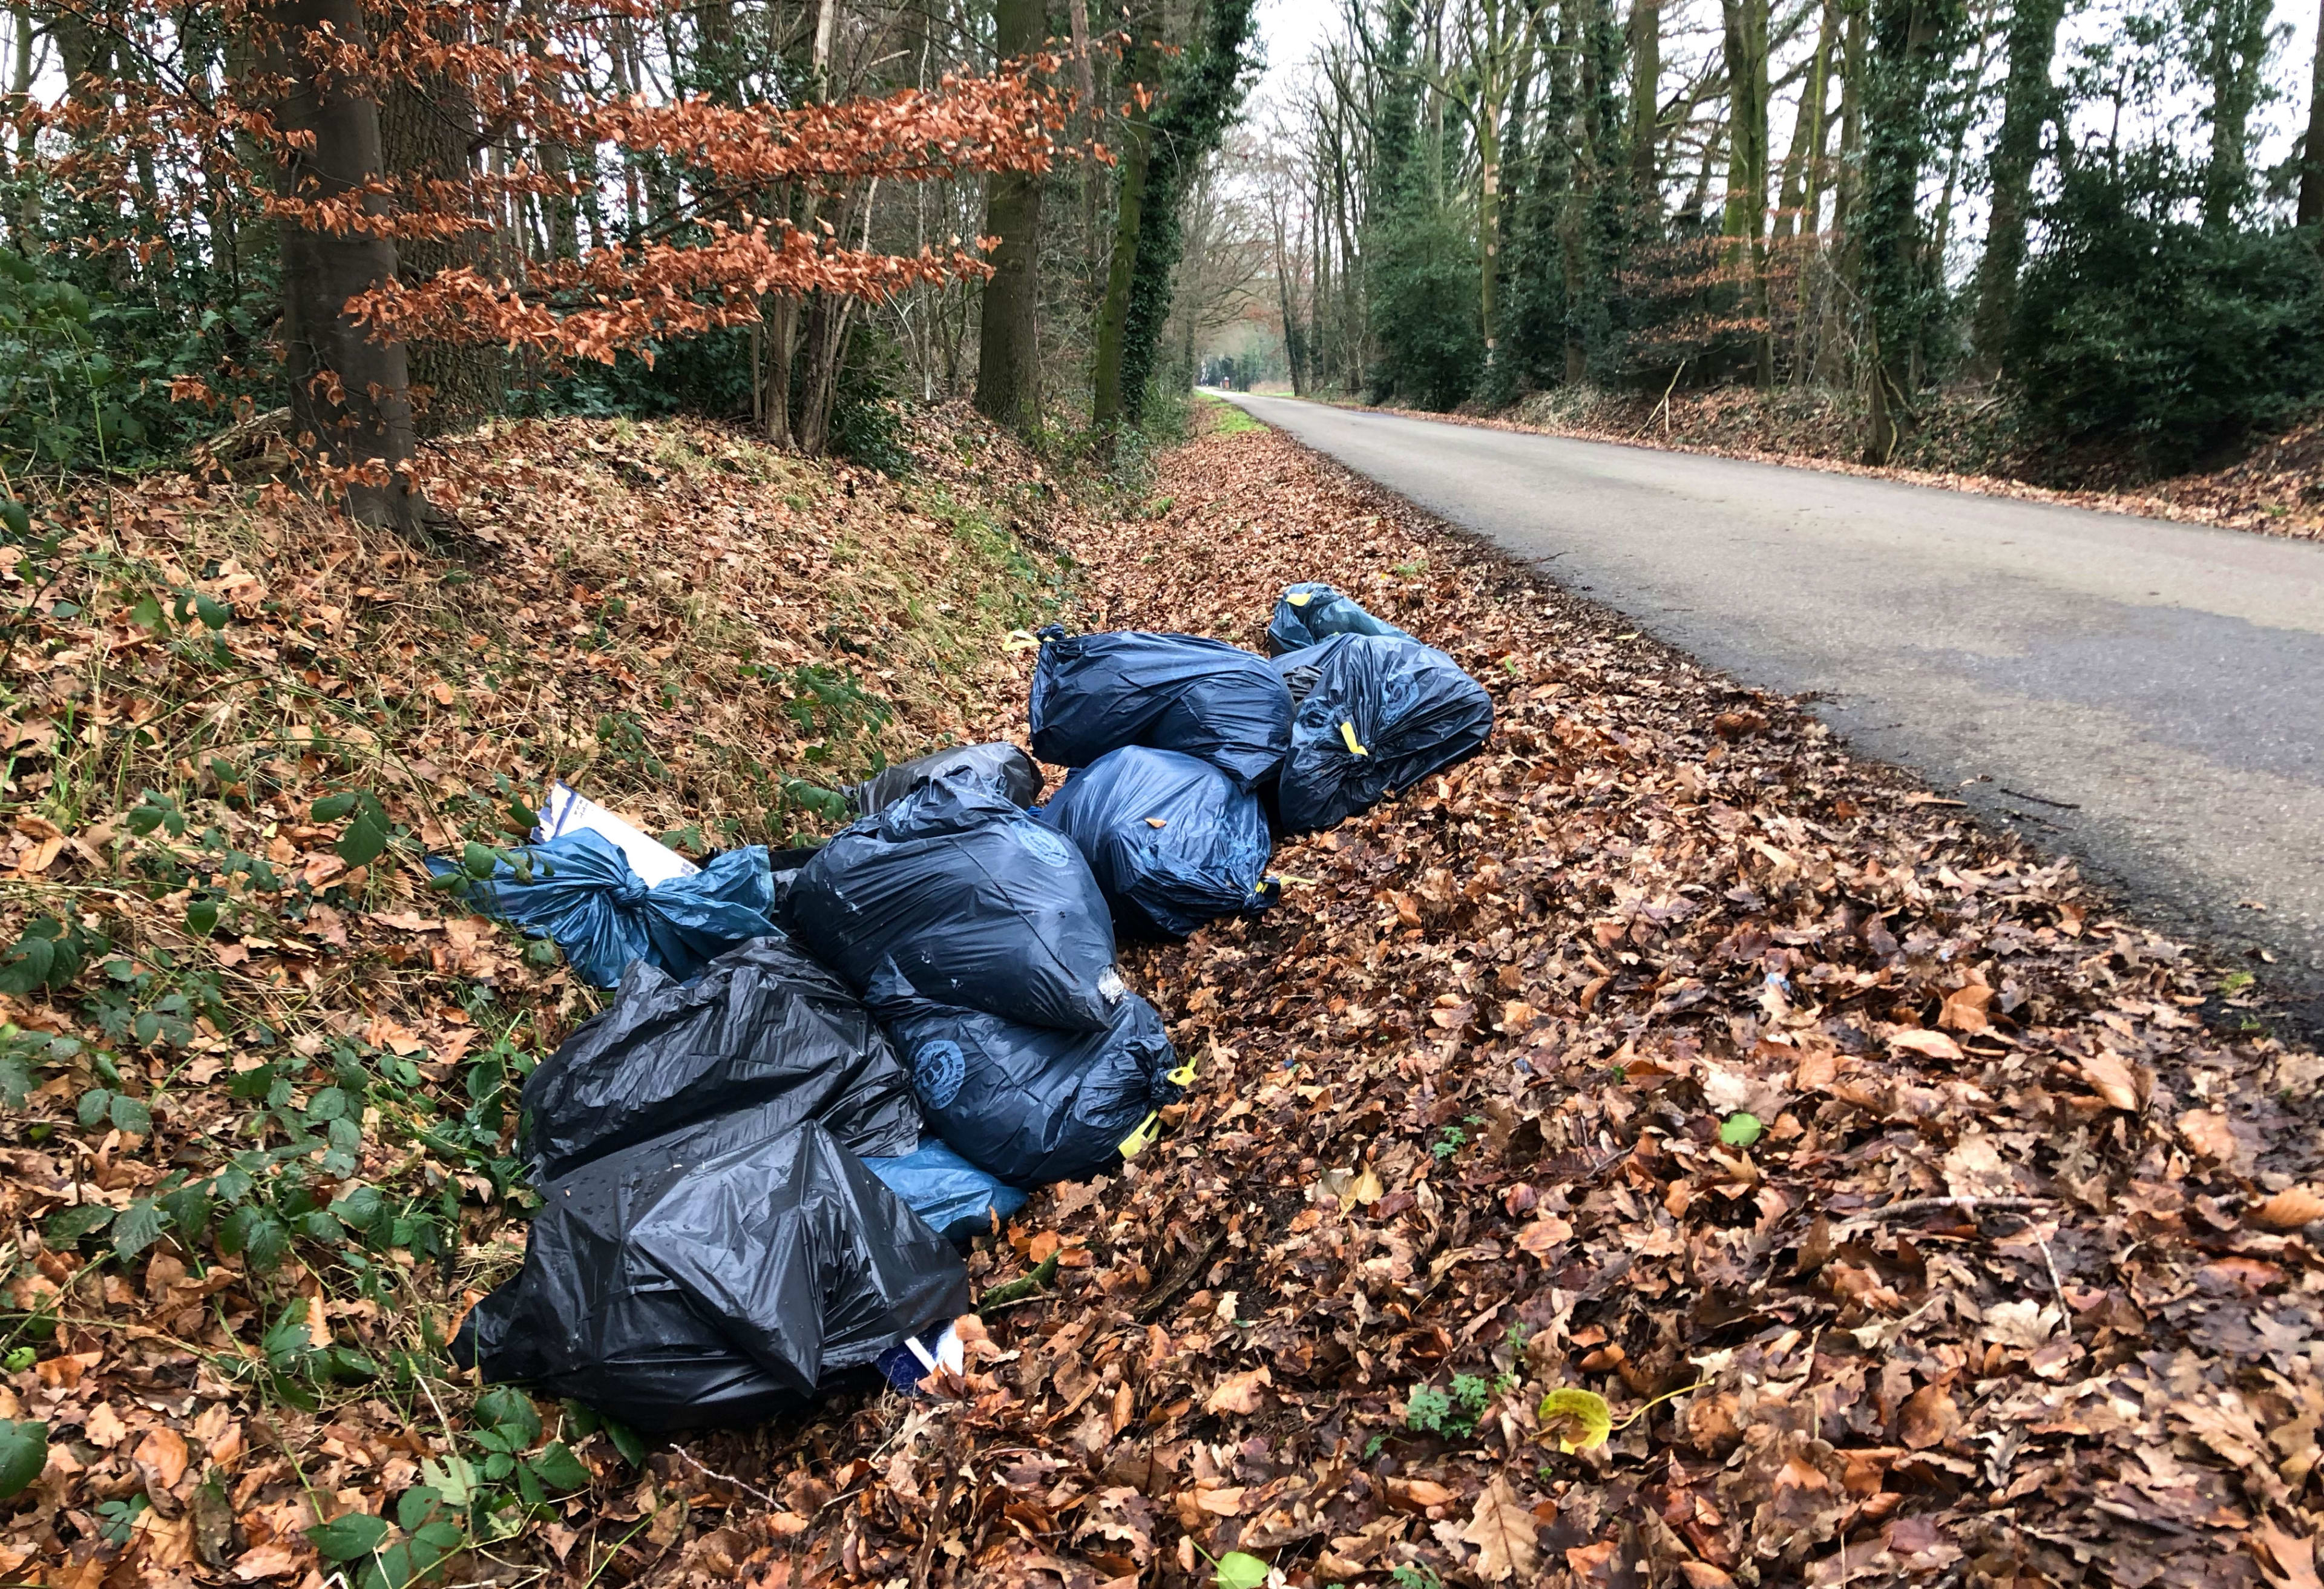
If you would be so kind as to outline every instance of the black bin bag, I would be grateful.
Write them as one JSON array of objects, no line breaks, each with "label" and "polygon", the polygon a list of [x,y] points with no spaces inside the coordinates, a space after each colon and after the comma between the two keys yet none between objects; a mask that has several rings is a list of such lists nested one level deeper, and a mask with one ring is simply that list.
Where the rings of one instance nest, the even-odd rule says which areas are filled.
[{"label": "black bin bag", "polygon": [[1489,694],[1443,652],[1407,640],[1343,633],[1275,661],[1279,672],[1304,675],[1309,682],[1295,719],[1292,748],[1280,778],[1277,804],[1283,826],[1293,832],[1328,828],[1380,799],[1474,753],[1490,734],[1494,713]]},{"label": "black bin bag", "polygon": [[1314,645],[1336,633],[1354,633],[1411,639],[1406,633],[1372,614],[1353,599],[1327,583],[1309,582],[1289,585],[1278,599],[1267,631],[1269,656],[1277,656]]},{"label": "black bin bag", "polygon": [[1175,634],[1128,632],[1070,637],[1054,624],[1045,629],[1031,689],[1029,713],[1033,750],[1044,762],[1071,767],[1087,766],[1110,751],[1132,744],[1190,754],[1219,767],[1248,790],[1272,775],[1287,750],[1292,707],[1287,690],[1264,659],[1218,640]]},{"label": "black bin bag", "polygon": [[537,1183],[564,1176],[585,1161],[719,1113],[768,1104],[776,1118],[818,1121],[840,1143],[862,1156],[893,1156],[910,1152],[921,1132],[908,1076],[871,1013],[836,977],[782,938],[760,938],[714,959],[698,979],[684,984],[643,961],[632,963],[613,1005],[584,1025],[533,1071],[522,1090],[532,1173]]},{"label": "black bin bag", "polygon": [[1152,1139],[1157,1110],[1176,1100],[1183,1091],[1171,1043],[1157,1012],[1135,993],[1125,996],[1109,1030],[1099,1032],[1067,1032],[1019,1026],[981,1012],[933,1003],[889,979],[873,987],[868,998],[909,1066],[929,1129],[970,1163],[1015,1186],[1028,1187],[1106,1173]]},{"label": "black bin bag", "polygon": [[1028,808],[1039,799],[1045,782],[1038,767],[1023,750],[1004,741],[950,748],[887,767],[870,780],[850,786],[844,791],[858,814],[875,814],[915,790],[946,775],[962,771],[987,782],[1016,807]]},{"label": "black bin bag", "polygon": [[966,1272],[956,1251],[820,1126],[791,1122],[779,1104],[762,1104],[600,1158],[546,1187],[520,1275],[471,1308],[451,1346],[454,1359],[488,1381],[520,1381],[544,1394],[573,1398],[645,1433],[749,1424],[807,1405],[844,1371],[868,1365],[911,1335],[929,1340],[970,1304]]},{"label": "black bin bag", "polygon": [[1040,814],[1081,849],[1114,912],[1118,930],[1183,937],[1214,918],[1270,906],[1278,892],[1266,875],[1273,843],[1260,800],[1209,763],[1176,753],[1132,746],[1113,751],[1071,774]]},{"label": "black bin bag", "polygon": [[785,903],[803,946],[861,992],[884,967],[925,998],[985,1011],[1010,1021],[1065,1030],[1104,1030],[1127,992],[1114,965],[1115,938],[1106,902],[1078,849],[972,776],[941,778],[835,836],[798,874]]}]

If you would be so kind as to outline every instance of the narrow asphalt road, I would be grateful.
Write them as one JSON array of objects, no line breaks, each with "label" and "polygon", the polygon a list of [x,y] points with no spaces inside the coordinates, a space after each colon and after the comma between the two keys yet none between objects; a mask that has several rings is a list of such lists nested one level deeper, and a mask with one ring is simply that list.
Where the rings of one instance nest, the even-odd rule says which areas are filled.
[{"label": "narrow asphalt road", "polygon": [[1815,709],[1862,753],[1904,766],[2126,895],[2170,927],[2254,969],[2316,1029],[2324,1023],[2324,545],[1775,466],[1450,424],[1231,393],[1248,411],[1448,521],[1481,535],[1742,682],[1816,698]]}]

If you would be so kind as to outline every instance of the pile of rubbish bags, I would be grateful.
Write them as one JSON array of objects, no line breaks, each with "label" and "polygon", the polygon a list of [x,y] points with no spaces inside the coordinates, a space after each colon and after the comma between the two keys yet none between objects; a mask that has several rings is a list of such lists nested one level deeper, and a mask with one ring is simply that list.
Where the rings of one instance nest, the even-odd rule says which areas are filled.
[{"label": "pile of rubbish bags", "polygon": [[1187,1082],[1160,1014],[1120,977],[1116,936],[1183,937],[1220,918],[1267,910],[1281,890],[1268,868],[1277,834],[1328,827],[1476,752],[1491,731],[1491,698],[1453,662],[1325,585],[1286,589],[1268,630],[1271,661],[1212,639],[1165,633],[1041,634],[1029,705],[1034,753],[1069,772],[1045,805],[1041,768],[1013,744],[959,746],[894,766],[844,791],[859,818],[815,850],[733,849],[699,866],[559,784],[529,846],[478,863],[431,860],[445,886],[482,911],[555,940],[583,980],[615,989],[611,1003],[538,1066],[522,1088],[522,1152],[541,1200],[521,1273],[470,1309],[452,1346],[464,1367],[581,1400],[645,1432],[737,1424],[805,1407],[851,1374],[879,1372],[903,1389],[958,1357],[948,1323],[970,1306],[960,1243],[999,1231],[1037,1186],[1111,1173],[1149,1144]]}]

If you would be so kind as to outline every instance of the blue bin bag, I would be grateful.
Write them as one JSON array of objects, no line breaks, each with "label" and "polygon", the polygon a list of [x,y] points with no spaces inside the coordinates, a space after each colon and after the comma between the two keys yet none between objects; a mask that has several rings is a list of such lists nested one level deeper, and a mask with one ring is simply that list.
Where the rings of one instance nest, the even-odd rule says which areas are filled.
[{"label": "blue bin bag", "polygon": [[1179,753],[1132,746],[1111,752],[1071,774],[1040,815],[1077,845],[1112,908],[1118,931],[1184,937],[1213,919],[1271,905],[1278,891],[1266,874],[1273,843],[1260,800],[1209,763]]},{"label": "blue bin bag", "polygon": [[453,1339],[451,1356],[489,1382],[519,1381],[545,1395],[573,1398],[644,1433],[748,1425],[806,1408],[850,1370],[867,1368],[911,1335],[930,1342],[971,1304],[967,1275],[958,1251],[819,1125],[788,1121],[777,1104],[744,1110],[596,1159],[546,1187],[519,1275],[472,1307]]},{"label": "blue bin bag", "polygon": [[1123,998],[1109,1030],[1070,1033],[1019,1025],[978,1011],[935,1004],[888,980],[872,989],[867,999],[910,1069],[927,1127],[970,1163],[1014,1185],[1026,1187],[1109,1173],[1151,1141],[1158,1129],[1157,1112],[1180,1096],[1184,1084],[1163,1021],[1151,1005],[1133,993]]},{"label": "blue bin bag", "polygon": [[917,790],[949,773],[964,771],[989,782],[1015,806],[1028,808],[1039,799],[1045,783],[1042,772],[1023,749],[1004,741],[949,748],[887,767],[872,779],[849,786],[843,791],[859,815],[874,814]]},{"label": "blue bin bag", "polygon": [[1477,752],[1490,734],[1495,711],[1489,693],[1444,653],[1415,642],[1344,633],[1276,661],[1279,671],[1305,671],[1313,679],[1295,719],[1293,746],[1280,779],[1277,800],[1282,825],[1291,832],[1325,829]]},{"label": "blue bin bag", "polygon": [[908,1075],[869,1011],[837,978],[783,938],[757,938],[712,961],[701,976],[683,984],[642,960],[632,964],[613,1005],[580,1027],[531,1072],[521,1091],[531,1176],[536,1185],[561,1178],[589,1159],[737,1107],[776,1103],[793,1121],[815,1120],[859,1156],[907,1154],[918,1141],[922,1128]]},{"label": "blue bin bag", "polygon": [[835,835],[798,873],[787,899],[788,913],[804,947],[860,993],[885,970],[921,996],[1030,1025],[1084,1031],[1106,1030],[1128,993],[1115,967],[1115,937],[1106,901],[1077,848],[973,776],[941,779]]},{"label": "blue bin bag", "polygon": [[1030,696],[1031,742],[1035,754],[1052,764],[1081,768],[1127,744],[1176,751],[1215,764],[1248,790],[1274,774],[1288,747],[1292,707],[1288,692],[1264,659],[1218,640],[1175,634],[1128,632],[1070,637],[1054,624],[1044,630]]},{"label": "blue bin bag", "polygon": [[[579,977],[594,987],[613,988],[632,961],[644,960],[684,982],[698,975],[710,960],[749,939],[774,934],[772,879],[766,848],[748,845],[715,856],[700,872],[649,888],[612,842],[592,831],[579,830],[525,849],[531,861],[530,881],[523,881],[506,860],[498,864],[492,878],[471,880],[458,892],[473,910],[554,939]],[[432,876],[461,872],[456,862],[430,855],[425,862]]]},{"label": "blue bin bag", "polygon": [[1278,656],[1312,646],[1335,634],[1349,633],[1412,639],[1406,632],[1373,615],[1354,600],[1327,583],[1307,582],[1287,586],[1277,602],[1267,631],[1269,656]]},{"label": "blue bin bag", "polygon": [[936,1138],[928,1138],[913,1151],[897,1158],[865,1158],[864,1164],[934,1230],[956,1242],[995,1232],[1024,1206],[1029,1194],[975,1167]]}]

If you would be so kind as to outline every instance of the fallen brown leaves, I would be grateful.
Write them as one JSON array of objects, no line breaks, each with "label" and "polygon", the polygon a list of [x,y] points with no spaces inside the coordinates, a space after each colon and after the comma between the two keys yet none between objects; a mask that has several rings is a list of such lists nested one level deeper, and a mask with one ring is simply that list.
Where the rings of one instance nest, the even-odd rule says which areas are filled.
[{"label": "fallen brown leaves", "polygon": [[[936,1404],[849,1392],[812,1420],[686,1440],[632,1472],[588,1442],[595,1487],[502,1555],[567,1584],[1198,1584],[1228,1550],[1258,1554],[1294,1584],[1824,1584],[2312,1583],[2319,1386],[2314,1126],[2315,1056],[2213,1033],[2236,1004],[2181,947],[2114,917],[2066,868],[1987,837],[1895,776],[1854,762],[1812,719],[1728,683],[1266,432],[1204,439],[1165,458],[1149,511],[1115,521],[1048,520],[1081,567],[1081,624],[1176,628],[1255,644],[1280,584],[1326,577],[1455,655],[1497,695],[1498,734],[1480,758],[1277,858],[1291,886],[1272,913],[1128,956],[1199,1076],[1162,1141],[1109,1181],[1052,1189],[972,1262],[987,1286],[1058,1260],[1053,1285],[971,1326],[966,1375]],[[62,1458],[8,1520],[12,1577],[301,1582],[310,1508],[381,1510],[443,1446],[430,1413],[355,1392],[312,1418],[263,1405],[182,1339],[223,1307],[242,1351],[267,1320],[165,1252],[97,1285],[44,1252],[17,1283],[77,1289],[75,1326],[9,1386],[0,1413],[57,1419]],[[11,1192],[118,1178],[138,1150],[87,1132],[86,1152],[12,1170]],[[964,728],[1022,710],[1024,661],[992,650],[950,714]],[[512,540],[537,502],[570,494],[568,452],[545,439],[499,511]],[[90,1550],[100,1502],[136,1493],[144,1543]],[[1536,1409],[1553,1389],[1602,1395],[1617,1427],[1591,1446],[1576,1416]],[[383,995],[374,1044],[446,1038]],[[1036,486],[998,452],[986,476],[948,482],[961,499]],[[774,575],[750,600],[776,624],[811,590]],[[364,1340],[358,1299],[316,1295],[326,1327]],[[853,545],[914,531],[891,513]],[[662,467],[610,436],[625,469]],[[724,559],[686,578],[748,578]]]},{"label": "fallen brown leaves", "polygon": [[[1018,1228],[1053,1228],[1091,1255],[1050,1300],[996,1314],[959,1406],[907,1412],[892,1401],[718,1444],[821,1493],[830,1468],[880,1452],[883,1474],[778,1545],[761,1528],[760,1582],[1208,1583],[1207,1556],[1255,1552],[1296,1584],[1402,1583],[2297,1583],[2317,1528],[2311,1477],[2324,1400],[2309,1352],[2323,1274],[2303,1233],[2258,1222],[2313,1170],[2313,1130],[2283,1100],[2313,1092],[2315,1057],[2207,1031],[2208,974],[2179,947],[2109,915],[2069,869],[1982,835],[1779,702],[1748,696],[1268,433],[1202,439],[1163,462],[1159,514],[1074,532],[1087,627],[1165,626],[1254,643],[1282,582],[1326,577],[1457,655],[1499,698],[1499,730],[1483,756],[1337,831],[1284,847],[1281,907],[1130,959],[1202,1075],[1162,1144],[1111,1183],[1038,1196]],[[1621,1426],[1605,1446],[1563,1455],[1534,1405],[1555,1387],[1601,1391]],[[976,1260],[997,1280],[1030,1264],[1023,1236]],[[1720,1126],[1744,1112],[1765,1132],[1738,1147]],[[1748,711],[1763,724],[1729,739],[1713,720]]]}]

